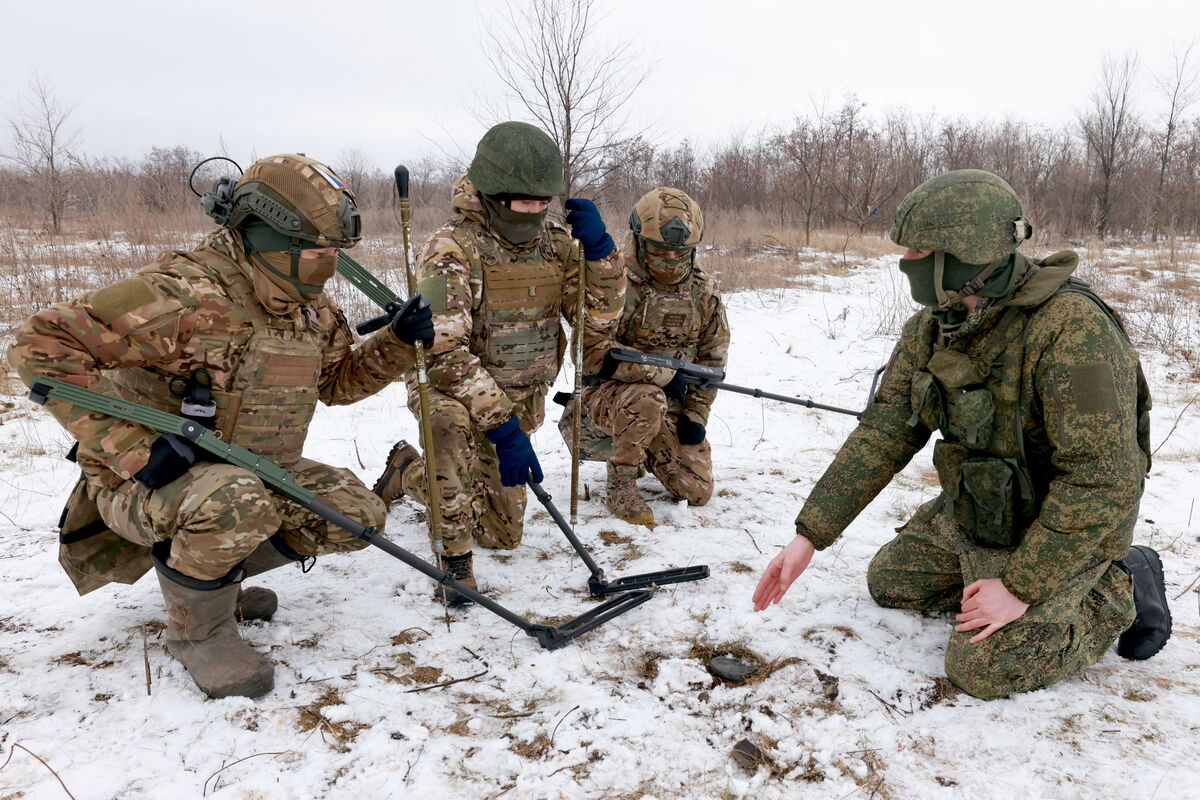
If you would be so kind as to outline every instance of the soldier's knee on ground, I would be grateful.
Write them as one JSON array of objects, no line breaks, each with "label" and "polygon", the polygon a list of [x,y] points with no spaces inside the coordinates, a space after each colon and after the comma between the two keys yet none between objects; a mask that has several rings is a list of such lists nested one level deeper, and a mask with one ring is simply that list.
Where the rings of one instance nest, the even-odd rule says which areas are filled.
[{"label": "soldier's knee on ground", "polygon": [[945,661],[946,677],[961,690],[980,699],[991,700],[1047,687],[1064,677],[1065,673],[1056,654],[1056,644],[1067,635],[1063,629],[1067,627],[1047,624],[1029,625],[1011,623],[982,641],[971,644],[968,640],[980,630],[952,634],[946,650]]},{"label": "soldier's knee on ground", "polygon": [[703,506],[710,500],[714,489],[714,483],[710,480],[702,480],[689,475],[692,479],[667,487],[675,496],[687,501],[690,506]]},{"label": "soldier's knee on ground", "polygon": [[214,580],[224,575],[278,529],[282,519],[271,494],[258,477],[246,470],[228,465],[205,465],[203,478],[192,482],[176,513],[171,552],[167,565],[187,575],[205,580]]},{"label": "soldier's knee on ground", "polygon": [[885,553],[886,545],[874,556],[869,564],[867,572],[867,585],[869,593],[878,606],[889,608],[909,608],[912,602],[912,598],[903,597],[897,589],[904,584],[899,580],[901,573],[893,569]]}]

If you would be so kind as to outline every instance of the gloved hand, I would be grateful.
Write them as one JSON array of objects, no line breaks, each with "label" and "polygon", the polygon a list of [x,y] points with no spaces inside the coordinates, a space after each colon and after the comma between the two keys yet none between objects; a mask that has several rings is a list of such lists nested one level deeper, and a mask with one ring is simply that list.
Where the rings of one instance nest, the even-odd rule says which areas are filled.
[{"label": "gloved hand", "polygon": [[694,421],[689,417],[685,415],[681,415],[678,420],[677,425],[677,437],[680,443],[684,445],[698,445],[704,441],[706,434],[706,429],[704,425]]},{"label": "gloved hand", "polygon": [[612,379],[617,368],[620,362],[612,355],[611,348],[605,355],[600,369],[596,376],[602,379]]},{"label": "gloved hand", "polygon": [[426,348],[432,346],[434,335],[434,329],[432,323],[432,313],[428,299],[419,294],[415,294],[404,303],[399,311],[394,314],[390,322],[391,331],[403,342],[409,345],[414,345],[416,340],[420,339]]},{"label": "gloved hand", "polygon": [[543,479],[542,470],[527,435],[521,430],[515,414],[501,425],[485,433],[486,437],[495,445],[498,458],[502,486],[509,487],[524,485],[531,472],[534,482],[541,483]]},{"label": "gloved hand", "polygon": [[567,210],[566,221],[570,227],[572,236],[580,241],[583,248],[585,259],[594,261],[605,258],[616,248],[611,236],[607,233],[605,224],[595,204],[590,200],[579,198],[567,199],[564,206]]},{"label": "gloved hand", "polygon": [[676,370],[674,375],[669,383],[662,387],[664,392],[668,398],[683,402],[689,387],[682,371]]},{"label": "gloved hand", "polygon": [[173,434],[166,434],[160,436],[152,442],[149,461],[143,468],[133,476],[135,480],[147,488],[153,490],[166,485],[183,476],[196,461],[196,454],[192,445],[184,439]]}]

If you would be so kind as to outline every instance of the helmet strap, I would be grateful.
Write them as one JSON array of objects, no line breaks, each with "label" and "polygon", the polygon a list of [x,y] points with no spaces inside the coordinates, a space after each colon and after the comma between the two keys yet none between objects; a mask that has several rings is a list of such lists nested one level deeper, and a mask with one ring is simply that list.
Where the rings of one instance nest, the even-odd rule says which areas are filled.
[{"label": "helmet strap", "polygon": [[934,286],[939,301],[938,310],[945,310],[958,303],[964,298],[973,295],[980,290],[989,278],[1008,260],[1009,256],[1005,256],[990,263],[960,289],[956,291],[947,291],[943,286],[945,251],[937,251],[934,255]]}]

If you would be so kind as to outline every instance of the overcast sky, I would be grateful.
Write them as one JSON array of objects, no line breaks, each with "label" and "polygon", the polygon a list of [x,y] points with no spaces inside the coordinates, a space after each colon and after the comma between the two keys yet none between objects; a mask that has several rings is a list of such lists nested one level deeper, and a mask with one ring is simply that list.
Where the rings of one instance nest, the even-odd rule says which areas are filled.
[{"label": "overcast sky", "polygon": [[[470,152],[486,126],[472,115],[476,95],[499,87],[479,47],[482,28],[504,10],[503,2],[381,2],[96,0],[0,0],[5,42],[0,49],[0,118],[10,119],[35,69],[70,104],[89,156],[140,157],[152,146],[184,145],[209,154],[222,143],[239,160],[280,151],[301,151],[336,164],[339,155],[356,148],[381,167],[445,152]],[[1172,43],[1200,39],[1200,2],[1193,0],[995,2],[691,0],[599,0],[608,13],[599,30],[604,41],[633,41],[647,75],[631,106],[636,125],[652,125],[658,140],[669,143],[689,138],[701,148],[769,126],[781,126],[818,105],[833,106],[854,92],[877,114],[891,108],[973,118],[1013,116],[1053,124],[1064,124],[1087,99],[1105,53],[1137,52],[1142,62],[1140,107],[1155,111],[1151,75],[1167,67]],[[0,153],[8,150],[7,123],[0,135]]]}]

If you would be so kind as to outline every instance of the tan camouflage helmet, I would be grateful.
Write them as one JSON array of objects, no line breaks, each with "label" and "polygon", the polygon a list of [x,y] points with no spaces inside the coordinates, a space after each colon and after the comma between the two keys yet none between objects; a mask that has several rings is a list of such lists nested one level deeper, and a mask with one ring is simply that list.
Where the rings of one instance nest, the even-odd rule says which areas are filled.
[{"label": "tan camouflage helmet", "polygon": [[686,193],[678,189],[667,187],[661,187],[649,191],[638,200],[630,216],[630,229],[640,238],[661,248],[679,250],[695,248],[702,240],[704,225],[703,214],[698,204]]},{"label": "tan camouflage helmet", "polygon": [[[308,242],[308,246],[349,248],[361,240],[361,222],[354,195],[330,167],[303,154],[281,154],[263,158],[253,163],[235,184],[227,200],[228,217],[222,223],[232,228],[239,228],[253,219],[261,220],[281,236]],[[222,222],[210,209],[210,215]],[[206,211],[210,205],[206,198]]]},{"label": "tan camouflage helmet", "polygon": [[1012,187],[997,175],[978,169],[963,169],[944,173],[924,182],[906,196],[898,206],[890,237],[899,247],[948,253],[968,264],[984,265],[1003,259],[1015,252],[1018,246],[1031,235],[1032,228],[1022,215],[1021,203]]}]

